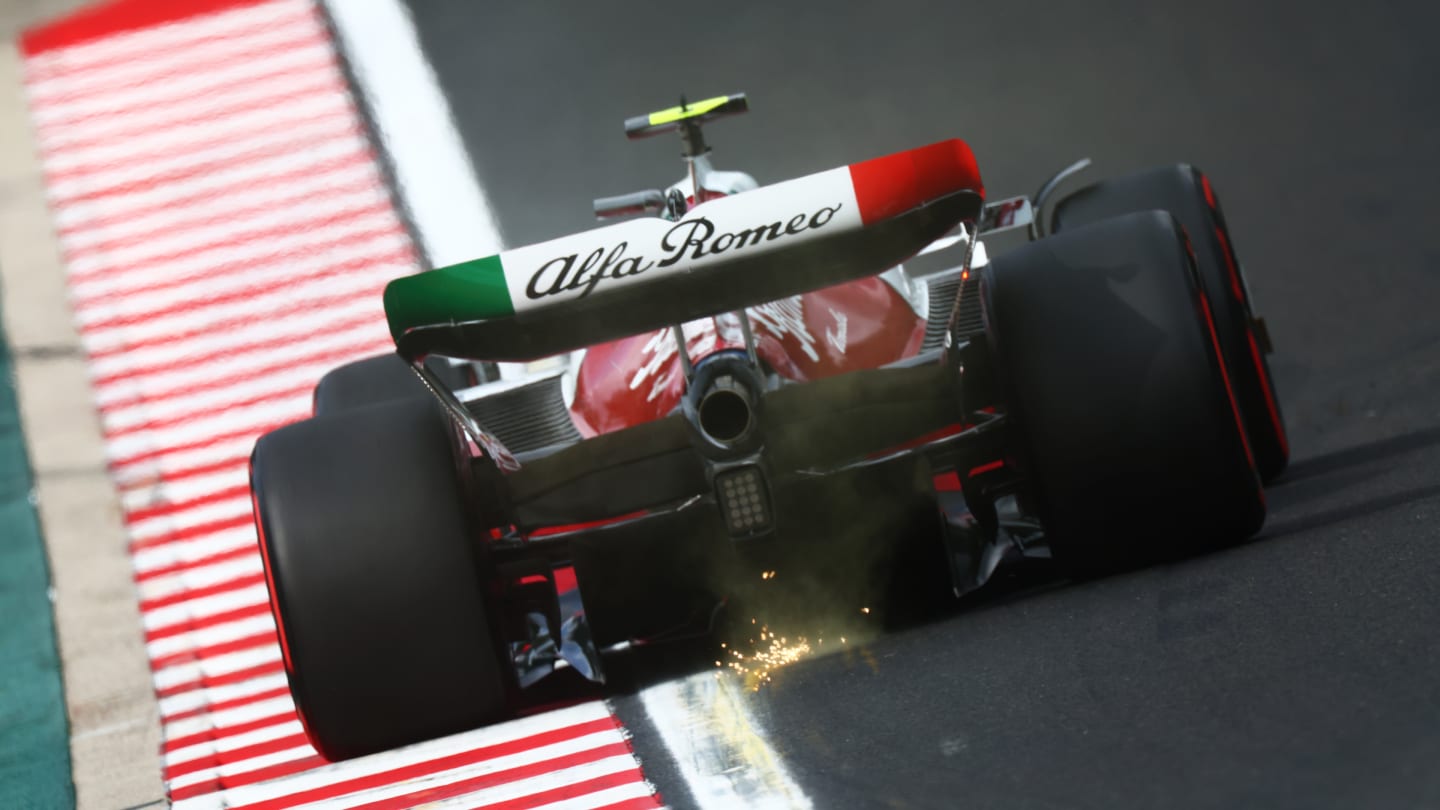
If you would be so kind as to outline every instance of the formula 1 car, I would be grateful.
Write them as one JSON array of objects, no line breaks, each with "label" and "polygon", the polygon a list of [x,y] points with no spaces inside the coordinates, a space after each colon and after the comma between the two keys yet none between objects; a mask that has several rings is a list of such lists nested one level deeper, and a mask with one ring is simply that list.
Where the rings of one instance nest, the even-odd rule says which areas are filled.
[{"label": "formula 1 car", "polygon": [[[343,759],[504,719],[534,684],[561,667],[603,682],[606,654],[703,630],[736,582],[772,581],[780,588],[814,570],[830,598],[862,600],[937,572],[954,595],[980,588],[1006,560],[1045,556],[1083,576],[1237,541],[1258,532],[1265,515],[1263,484],[1283,470],[1289,451],[1264,356],[1270,341],[1256,316],[1212,185],[1190,165],[1168,166],[1057,193],[1086,161],[1058,174],[1034,195],[989,202],[969,146],[953,139],[759,188],[749,175],[712,168],[701,125],[748,108],[744,95],[729,95],[627,120],[629,138],[679,133],[689,176],[672,187],[595,201],[597,215],[622,222],[391,281],[383,303],[398,352],[335,369],[316,386],[314,417],[261,437],[250,461],[259,540],[292,691],[311,741],[325,758]],[[990,259],[982,239],[1006,233],[1024,243]]]}]

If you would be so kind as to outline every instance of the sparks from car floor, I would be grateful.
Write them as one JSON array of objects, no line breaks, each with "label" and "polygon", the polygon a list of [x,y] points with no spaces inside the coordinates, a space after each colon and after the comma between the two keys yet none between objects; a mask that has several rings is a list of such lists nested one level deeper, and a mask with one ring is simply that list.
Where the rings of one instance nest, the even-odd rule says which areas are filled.
[{"label": "sparks from car floor", "polygon": [[[801,636],[794,639],[772,633],[767,625],[756,624],[759,628],[759,639],[750,638],[751,651],[747,653],[733,647],[726,642],[721,643],[722,657],[714,662],[717,668],[730,670],[743,679],[745,687],[751,691],[758,691],[764,685],[771,683],[777,670],[818,653],[824,642],[823,637],[818,637],[813,647],[807,637]],[[724,673],[717,671],[717,677]],[[846,642],[843,636],[840,643]]]},{"label": "sparks from car floor", "polygon": [[[739,677],[748,691],[757,692],[764,686],[773,683],[778,671],[795,663],[827,653],[838,653],[849,648],[849,635],[828,633],[821,631],[810,634],[791,634],[787,632],[777,632],[757,617],[751,617],[749,624],[751,631],[746,633],[743,641],[721,641],[719,657],[714,662],[717,678],[729,671]],[[860,606],[857,612],[869,618],[872,610],[869,606]],[[762,580],[772,581],[777,572],[766,571],[762,573]],[[825,648],[825,639],[827,635],[840,641]],[[856,625],[850,632],[867,629]]]}]

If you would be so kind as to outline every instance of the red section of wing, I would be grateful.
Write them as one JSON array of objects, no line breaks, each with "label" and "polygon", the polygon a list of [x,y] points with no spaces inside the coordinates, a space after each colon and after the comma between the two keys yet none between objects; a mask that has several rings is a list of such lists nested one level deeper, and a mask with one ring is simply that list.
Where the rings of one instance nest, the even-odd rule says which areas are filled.
[{"label": "red section of wing", "polygon": [[126,32],[150,28],[179,20],[259,3],[264,0],[185,0],[181,2],[158,2],[154,0],[113,0],[83,9],[59,20],[30,29],[20,37],[21,47],[26,54],[33,54],[109,37]]},{"label": "red section of wing", "polygon": [[851,176],[863,223],[868,226],[957,191],[972,190],[983,197],[984,191],[978,167],[971,149],[960,139],[952,139],[919,148],[901,152],[849,165]]}]

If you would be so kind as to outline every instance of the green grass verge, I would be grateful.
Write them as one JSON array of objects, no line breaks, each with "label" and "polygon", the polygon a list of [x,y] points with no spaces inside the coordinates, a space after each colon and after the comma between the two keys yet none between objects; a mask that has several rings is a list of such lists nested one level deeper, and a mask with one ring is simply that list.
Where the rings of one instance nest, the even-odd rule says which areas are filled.
[{"label": "green grass verge", "polygon": [[0,808],[73,808],[75,799],[70,762],[67,715],[49,591],[50,581],[46,554],[32,497],[33,481],[16,402],[13,367],[9,350],[0,329]]}]

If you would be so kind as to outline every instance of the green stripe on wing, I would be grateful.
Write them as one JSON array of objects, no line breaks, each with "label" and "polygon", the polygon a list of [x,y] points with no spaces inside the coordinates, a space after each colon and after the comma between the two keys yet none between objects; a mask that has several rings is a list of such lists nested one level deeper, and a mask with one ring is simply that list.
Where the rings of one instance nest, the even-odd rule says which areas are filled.
[{"label": "green stripe on wing", "polygon": [[514,313],[500,256],[495,255],[396,279],[387,284],[384,294],[384,306],[392,337],[398,340],[407,331],[415,327],[507,317]]}]

